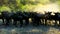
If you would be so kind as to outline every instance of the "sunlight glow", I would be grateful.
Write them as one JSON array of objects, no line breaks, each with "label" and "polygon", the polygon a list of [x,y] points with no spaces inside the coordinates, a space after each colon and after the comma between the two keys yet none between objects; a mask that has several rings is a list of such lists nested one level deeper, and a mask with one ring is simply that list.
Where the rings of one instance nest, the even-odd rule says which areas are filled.
[{"label": "sunlight glow", "polygon": [[34,7],[36,8],[32,11],[40,12],[44,13],[44,11],[49,12],[47,11],[52,12],[59,12],[59,8],[57,4],[48,4],[44,5],[40,6],[41,5]]}]

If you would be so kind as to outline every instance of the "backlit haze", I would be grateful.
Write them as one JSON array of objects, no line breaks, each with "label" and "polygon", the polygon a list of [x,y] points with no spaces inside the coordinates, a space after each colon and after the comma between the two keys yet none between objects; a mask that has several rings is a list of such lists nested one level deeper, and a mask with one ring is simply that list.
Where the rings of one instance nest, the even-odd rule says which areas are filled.
[{"label": "backlit haze", "polygon": [[[1,2],[2,6],[0,6],[0,11],[10,11],[13,10],[13,11],[18,11],[18,10],[21,10],[21,11],[33,11],[33,12],[38,12],[39,13],[40,12],[40,13],[48,12],[49,11],[49,12],[60,12],[60,0],[11,0],[9,1],[9,4],[7,4],[8,2],[7,0],[3,2]],[[13,2],[15,3],[13,4]],[[10,2],[10,1],[12,1]],[[5,3],[4,2],[5,2]],[[3,3],[4,3],[4,4]]]}]

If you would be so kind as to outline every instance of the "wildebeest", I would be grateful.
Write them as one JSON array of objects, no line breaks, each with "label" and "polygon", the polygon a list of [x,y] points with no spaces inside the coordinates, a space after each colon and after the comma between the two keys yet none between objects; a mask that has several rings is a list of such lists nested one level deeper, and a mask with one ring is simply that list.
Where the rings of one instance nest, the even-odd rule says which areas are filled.
[{"label": "wildebeest", "polygon": [[23,24],[23,21],[22,12],[19,11],[15,13],[14,14],[12,17],[13,21],[15,22],[12,24],[16,26],[17,25],[17,21],[20,21],[20,26],[24,25]]},{"label": "wildebeest", "polygon": [[41,15],[35,12],[30,12],[30,16],[32,20],[32,24],[35,25],[39,25],[39,22],[41,22],[40,18],[41,20]]},{"label": "wildebeest", "polygon": [[57,21],[59,21],[60,19],[60,15],[59,17],[60,13],[53,13],[56,15],[51,15],[52,12],[48,12],[46,13],[45,14],[45,24],[47,24],[47,20],[55,20],[55,25],[57,25]]},{"label": "wildebeest", "polygon": [[47,26],[47,20],[51,20],[51,13],[53,12],[49,12],[45,13],[45,23]]},{"label": "wildebeest", "polygon": [[[8,11],[3,11],[3,12],[1,12],[2,14],[1,15],[2,15],[3,22],[4,24],[9,25],[10,16]],[[6,20],[4,21],[4,19]],[[6,21],[6,22],[5,21]]]},{"label": "wildebeest", "polygon": [[25,20],[25,25],[28,25],[29,23],[30,14],[27,12],[23,12],[23,20]]},{"label": "wildebeest", "polygon": [[2,14],[0,12],[0,18],[3,22],[4,24],[4,20]]},{"label": "wildebeest", "polygon": [[54,21],[55,19],[55,24],[56,26],[58,20],[60,25],[60,13],[56,12],[58,13],[55,13],[54,19],[55,17]]},{"label": "wildebeest", "polygon": [[[38,13],[36,14],[37,20],[37,21],[40,25],[44,24],[45,15],[40,13]],[[43,21],[43,22],[42,23],[42,21]]]},{"label": "wildebeest", "polygon": [[[22,11],[13,12],[13,11],[9,12],[8,11],[3,11],[3,12],[1,12],[0,19],[2,19],[4,24],[9,25],[10,22],[13,20],[13,23],[12,24],[14,25],[17,26],[17,24],[19,20],[19,23],[21,27],[23,24],[28,25],[29,24],[29,18],[31,18],[32,22],[33,25],[39,25],[42,24],[42,21],[44,21],[45,20],[45,23],[47,25],[47,20],[55,20],[55,24],[57,24],[57,19],[59,21],[59,24],[60,24],[60,13],[54,13],[55,15],[51,15],[52,12],[48,12],[44,14],[36,13],[36,12],[22,12]],[[25,23],[23,23],[23,20],[25,20]],[[42,21],[41,20],[42,20]]]}]

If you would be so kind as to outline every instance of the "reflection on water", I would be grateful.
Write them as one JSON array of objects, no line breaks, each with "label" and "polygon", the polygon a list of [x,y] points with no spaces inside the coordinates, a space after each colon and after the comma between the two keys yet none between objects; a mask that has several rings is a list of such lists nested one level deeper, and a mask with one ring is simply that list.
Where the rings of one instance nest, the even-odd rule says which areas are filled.
[{"label": "reflection on water", "polygon": [[10,26],[8,27],[0,26],[0,34],[60,34],[60,27],[54,26],[56,27],[49,26],[45,26],[41,25],[36,27],[29,25],[28,26],[22,27],[18,27]]}]

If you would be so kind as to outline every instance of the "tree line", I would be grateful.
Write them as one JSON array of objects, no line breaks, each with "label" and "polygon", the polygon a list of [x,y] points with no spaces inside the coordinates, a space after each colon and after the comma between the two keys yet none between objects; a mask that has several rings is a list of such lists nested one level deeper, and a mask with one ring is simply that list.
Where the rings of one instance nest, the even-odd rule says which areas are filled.
[{"label": "tree line", "polygon": [[[16,10],[14,11],[19,10],[23,10],[27,8],[27,11],[30,7],[30,5],[33,6],[31,5],[36,5],[40,3],[42,4],[46,4],[50,2],[52,3],[58,1],[59,1],[59,2],[57,2],[60,6],[60,3],[59,3],[60,1],[60,0],[0,0],[0,8],[4,6],[6,6],[7,8],[7,5],[9,9],[10,8],[12,10]],[[28,9],[28,7],[29,7],[29,8]]]}]

